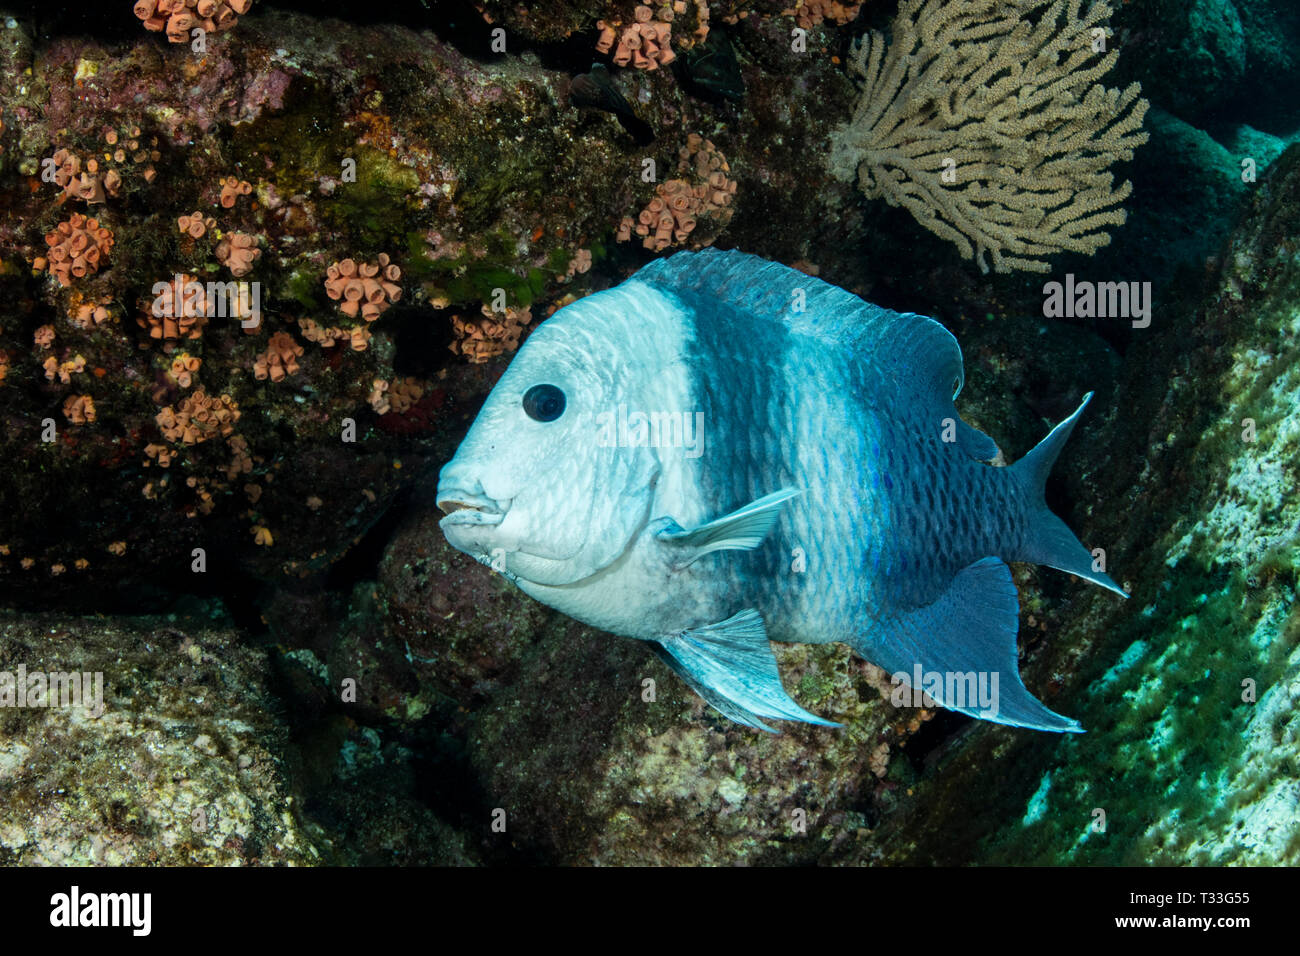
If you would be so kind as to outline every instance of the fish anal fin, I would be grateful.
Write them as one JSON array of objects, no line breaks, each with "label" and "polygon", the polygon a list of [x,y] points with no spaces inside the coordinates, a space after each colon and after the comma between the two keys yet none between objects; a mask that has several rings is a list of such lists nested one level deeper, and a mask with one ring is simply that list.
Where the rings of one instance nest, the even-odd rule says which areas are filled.
[{"label": "fish anal fin", "polygon": [[1018,597],[1008,566],[997,557],[986,557],[959,571],[949,588],[934,603],[899,615],[883,623],[861,641],[858,650],[866,658],[912,684],[918,669],[922,677],[921,691],[946,708],[1002,724],[1056,732],[1082,732],[1079,722],[1052,712],[1029,692],[1019,677],[1016,641],[1019,620]]}]

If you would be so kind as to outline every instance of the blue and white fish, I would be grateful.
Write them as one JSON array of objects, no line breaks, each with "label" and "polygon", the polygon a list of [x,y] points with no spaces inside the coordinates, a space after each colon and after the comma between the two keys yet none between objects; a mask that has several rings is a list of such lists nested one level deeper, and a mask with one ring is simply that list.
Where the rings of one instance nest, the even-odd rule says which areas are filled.
[{"label": "blue and white fish", "polygon": [[[1036,562],[1076,574],[1124,595],[1042,497],[1047,474],[1089,399],[1012,467],[992,467],[996,443],[961,420],[953,404],[965,376],[956,338],[930,318],[886,310],[793,269],[741,253],[706,250],[655,261],[618,286],[572,303],[539,326],[508,367],[438,482],[441,527],[452,545],[500,571],[532,597],[594,627],[645,641],[712,706],[734,721],[765,729],[764,718],[835,725],[807,712],[785,693],[769,641],[844,644],[892,674],[922,675],[922,688],[941,705],[1000,723],[1051,731],[1080,731],[1079,724],[1048,709],[1023,686],[1017,668],[1018,598],[1006,561]],[[992,686],[996,700],[963,699],[971,678]]]}]

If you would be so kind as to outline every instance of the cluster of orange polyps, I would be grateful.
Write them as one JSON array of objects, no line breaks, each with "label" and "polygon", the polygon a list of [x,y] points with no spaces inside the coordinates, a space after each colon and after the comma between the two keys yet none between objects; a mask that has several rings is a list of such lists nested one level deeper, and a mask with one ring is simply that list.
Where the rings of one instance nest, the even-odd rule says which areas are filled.
[{"label": "cluster of orange polyps", "polygon": [[638,5],[634,12],[636,22],[625,27],[619,32],[617,23],[611,25],[603,20],[596,22],[601,32],[596,45],[597,52],[607,53],[614,49],[613,62],[619,66],[631,65],[639,69],[654,70],[661,66],[667,66],[677,58],[671,47],[671,26],[669,22],[653,19],[653,12],[649,6]]},{"label": "cluster of orange polyps", "polygon": [[298,321],[300,330],[306,339],[326,349],[340,343],[348,343],[354,351],[366,351],[373,334],[364,326],[358,326],[347,329],[336,327],[323,327],[311,319],[301,317]]},{"label": "cluster of orange polyps", "polygon": [[[672,25],[675,18],[686,14],[690,5],[686,0],[672,0],[672,4],[662,3],[658,8],[660,20],[655,18],[655,12],[649,5],[641,4],[634,8],[634,23],[624,27],[619,19],[609,22],[600,19],[596,25],[600,32],[596,45],[597,51],[603,54],[614,50],[613,61],[618,66],[632,66],[649,71],[668,65],[677,58],[671,47]],[[694,0],[697,25],[685,42],[688,47],[708,38],[710,16],[707,0]]]},{"label": "cluster of orange polyps", "polygon": [[169,374],[172,379],[180,388],[188,388],[193,384],[194,376],[202,366],[202,359],[184,352],[172,358]]},{"label": "cluster of orange polyps", "polygon": [[255,261],[261,254],[256,237],[241,233],[233,233],[221,240],[216,247],[215,254],[218,260],[230,269],[231,275],[238,279],[251,271]]},{"label": "cluster of orange polyps", "polygon": [[176,43],[189,42],[191,29],[200,28],[211,33],[231,29],[237,24],[239,15],[243,15],[251,8],[252,0],[138,0],[134,5],[134,13],[147,30],[158,32],[165,31],[170,42]]},{"label": "cluster of orange polyps", "polygon": [[[634,233],[642,238],[645,249],[660,251],[676,243],[684,243],[695,228],[698,216],[709,216],[714,226],[725,227],[733,214],[732,205],[737,185],[728,175],[730,168],[722,153],[711,142],[696,134],[691,134],[679,153],[678,174],[694,177],[694,183],[682,178],[665,181],[656,187],[656,194],[636,218],[624,217],[616,231],[617,241],[628,241]],[[720,230],[711,230],[708,238],[696,244],[709,246]]]},{"label": "cluster of orange polyps", "polygon": [[71,384],[71,376],[75,374],[83,374],[86,369],[86,363],[84,357],[79,354],[61,363],[53,354],[47,358],[43,364],[46,380],[53,381],[56,377],[64,384]]},{"label": "cluster of orange polyps", "polygon": [[252,473],[253,463],[247,440],[243,436],[236,434],[227,437],[227,443],[232,455],[231,461],[226,468],[226,475],[229,480],[234,480],[238,475]]},{"label": "cluster of orange polyps", "polygon": [[191,214],[178,217],[177,222],[178,227],[181,232],[195,239],[200,238],[208,231],[215,228],[215,220],[210,217],[204,217],[201,212],[196,211]]},{"label": "cluster of orange polyps", "polygon": [[862,3],[842,3],[837,0],[801,0],[792,8],[782,9],[781,14],[787,16],[794,16],[798,26],[805,29],[810,29],[819,25],[825,20],[831,20],[837,25],[844,25],[857,18]]},{"label": "cluster of orange polyps", "polygon": [[34,265],[38,270],[48,269],[59,281],[61,285],[67,286],[72,278],[80,278],[97,272],[114,243],[113,233],[94,219],[90,219],[79,213],[74,213],[69,220],[60,223],[45,236],[48,254],[35,260]]},{"label": "cluster of orange polyps", "polygon": [[222,186],[219,198],[220,205],[224,208],[232,208],[239,196],[249,195],[252,191],[250,182],[238,180],[235,176],[230,176],[222,180]]},{"label": "cluster of orange polyps", "polygon": [[66,149],[58,149],[53,156],[55,183],[64,190],[65,195],[92,203],[101,203],[105,201],[105,194],[116,197],[120,191],[121,176],[111,168],[101,172],[97,159],[92,158],[83,166],[78,156]]},{"label": "cluster of orange polyps", "polygon": [[516,350],[523,332],[532,320],[531,310],[526,308],[521,310],[509,308],[502,314],[493,313],[485,304],[482,310],[483,316],[464,319],[457,315],[451,317],[454,338],[449,347],[452,352],[463,356],[472,364],[480,364],[496,356]]},{"label": "cluster of orange polyps", "polygon": [[646,249],[659,252],[672,244],[684,242],[696,226],[695,213],[699,203],[688,182],[678,179],[664,181],[656,187],[656,195],[638,215],[638,221],[634,223],[628,218],[621,222],[617,234],[619,240],[624,241],[630,237],[632,231],[643,237],[643,244]]},{"label": "cluster of orange polyps", "polygon": [[107,306],[112,300],[108,295],[96,302],[79,302],[70,309],[68,317],[70,322],[75,326],[81,329],[90,329],[108,322],[112,316]]},{"label": "cluster of orange polyps", "polygon": [[585,273],[590,270],[593,260],[592,254],[590,250],[584,248],[580,248],[576,250],[574,257],[569,262],[566,269],[566,279],[572,279],[576,274]]},{"label": "cluster of orange polyps", "polygon": [[167,406],[161,409],[154,418],[166,440],[188,444],[197,444],[217,436],[229,436],[240,415],[237,403],[229,396],[224,394],[215,398],[209,397],[201,386],[191,395],[185,398],[179,407]]},{"label": "cluster of orange polyps", "polygon": [[151,338],[169,340],[200,338],[208,317],[207,287],[188,274],[181,274],[169,283],[158,283],[163,287],[153,303],[146,305],[146,314],[137,318],[138,325],[148,331]]},{"label": "cluster of orange polyps", "polygon": [[402,274],[399,267],[392,263],[386,253],[381,253],[376,263],[358,263],[348,257],[329,266],[324,286],[329,297],[340,302],[339,308],[345,315],[355,318],[359,313],[365,321],[372,322],[401,297],[401,287],[395,284]]},{"label": "cluster of orange polyps", "polygon": [[90,395],[69,395],[65,401],[63,407],[63,412],[66,418],[74,424],[94,423],[96,416],[96,411],[93,399]]},{"label": "cluster of orange polyps", "polygon": [[279,382],[287,375],[295,374],[300,369],[296,359],[303,354],[304,350],[288,333],[281,331],[271,336],[267,351],[258,355],[254,363],[255,379],[262,380],[269,378],[273,382]]},{"label": "cluster of orange polyps", "polygon": [[424,394],[424,387],[416,378],[406,377],[389,382],[380,378],[374,379],[369,399],[370,404],[378,414],[383,415],[390,413],[402,414],[411,408]]}]

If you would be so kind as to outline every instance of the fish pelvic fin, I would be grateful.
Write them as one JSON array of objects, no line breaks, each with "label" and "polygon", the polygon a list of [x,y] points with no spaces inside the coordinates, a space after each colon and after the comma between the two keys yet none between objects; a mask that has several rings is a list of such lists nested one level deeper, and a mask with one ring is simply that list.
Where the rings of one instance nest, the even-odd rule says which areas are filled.
[{"label": "fish pelvic fin", "polygon": [[836,728],[839,724],[819,718],[800,707],[784,690],[762,617],[754,609],[747,609],[720,623],[689,629],[651,644],[660,658],[712,707],[735,722],[772,733],[777,732],[763,722],[762,718],[799,721]]},{"label": "fish pelvic fin", "polygon": [[798,489],[782,489],[752,502],[731,513],[688,531],[671,521],[657,534],[658,539],[675,548],[680,549],[681,558],[677,567],[685,567],[707,554],[721,550],[752,550],[758,548],[777,520],[785,503],[803,492]]},{"label": "fish pelvic fin", "polygon": [[1010,471],[1024,486],[1027,503],[1025,546],[1020,553],[1010,556],[1012,560],[1021,560],[1051,567],[1082,577],[1127,598],[1128,594],[1105,573],[1094,569],[1094,557],[1062,520],[1048,509],[1044,495],[1047,477],[1081,414],[1094,394],[1088,392],[1074,413],[1060,423],[1026,455],[1012,466]]},{"label": "fish pelvic fin", "polygon": [[1029,692],[1019,676],[1016,639],[1019,621],[1018,595],[1007,564],[990,555],[959,571],[948,590],[932,604],[904,613],[882,623],[858,642],[857,652],[892,674],[897,689],[903,682],[945,708],[1001,724],[1054,732],[1083,732],[1080,723],[1050,710]]}]

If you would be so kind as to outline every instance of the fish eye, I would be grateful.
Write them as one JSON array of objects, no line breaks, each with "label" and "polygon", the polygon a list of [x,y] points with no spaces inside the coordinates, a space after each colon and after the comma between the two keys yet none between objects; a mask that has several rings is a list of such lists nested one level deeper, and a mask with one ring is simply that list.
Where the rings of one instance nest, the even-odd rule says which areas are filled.
[{"label": "fish eye", "polygon": [[559,388],[550,384],[539,384],[530,388],[523,396],[522,407],[529,417],[540,422],[552,422],[562,415],[566,406],[565,393]]}]

